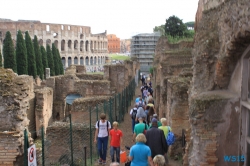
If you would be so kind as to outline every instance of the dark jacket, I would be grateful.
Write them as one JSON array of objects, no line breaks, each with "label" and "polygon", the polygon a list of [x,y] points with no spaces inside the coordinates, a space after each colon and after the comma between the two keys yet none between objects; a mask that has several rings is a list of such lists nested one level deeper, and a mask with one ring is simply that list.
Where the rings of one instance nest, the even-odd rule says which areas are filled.
[{"label": "dark jacket", "polygon": [[146,145],[150,146],[152,158],[159,154],[164,155],[168,150],[168,146],[166,142],[166,138],[165,138],[163,130],[161,130],[156,127],[152,127],[151,129],[147,130],[146,134],[146,138],[147,140]]}]

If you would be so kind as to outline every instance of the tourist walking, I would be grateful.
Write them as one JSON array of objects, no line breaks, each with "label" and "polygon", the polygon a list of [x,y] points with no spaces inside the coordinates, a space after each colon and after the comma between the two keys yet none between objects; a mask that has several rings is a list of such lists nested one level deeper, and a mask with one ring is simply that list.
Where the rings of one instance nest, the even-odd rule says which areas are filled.
[{"label": "tourist walking", "polygon": [[157,155],[153,158],[153,162],[154,166],[166,166],[166,162],[164,156],[162,155]]},{"label": "tourist walking", "polygon": [[141,133],[144,134],[145,134],[148,129],[147,123],[146,125],[143,121],[143,118],[141,117],[137,118],[139,119],[139,123],[135,125],[134,132],[132,140],[134,142],[137,135]]},{"label": "tourist walking", "polygon": [[144,121],[145,120],[146,120],[147,115],[146,114],[143,108],[144,107],[140,107],[137,109],[136,120],[135,118],[135,123],[138,123],[139,121],[139,117],[142,117]]},{"label": "tourist walking", "polygon": [[130,114],[132,122],[132,133],[134,133],[134,128],[136,120],[137,110],[137,104],[135,104],[133,109],[131,109]]},{"label": "tourist walking", "polygon": [[165,137],[166,138],[167,138],[169,130],[170,131],[171,131],[171,127],[169,126],[167,126],[167,122],[166,118],[161,118],[161,120],[160,120],[162,124],[162,126],[158,127],[159,129],[163,130]]},{"label": "tourist walking", "polygon": [[94,143],[97,143],[98,150],[99,160],[98,159],[99,164],[106,164],[106,158],[107,150],[108,140],[109,132],[111,128],[111,125],[109,121],[107,120],[106,119],[106,115],[103,113],[101,113],[100,118],[100,120],[96,122],[95,128],[96,128],[94,140]]},{"label": "tourist walking", "polygon": [[146,134],[146,138],[147,140],[146,145],[148,145],[150,147],[152,155],[151,155],[153,159],[156,155],[160,154],[165,156],[168,150],[168,147],[165,136],[164,137],[164,132],[162,130],[158,129],[157,120],[158,119],[153,118],[152,121],[152,128],[148,130],[147,130]]},{"label": "tourist walking", "polygon": [[113,162],[115,162],[115,157],[114,157],[116,154],[116,162],[119,163],[120,163],[120,148],[124,149],[122,148],[123,146],[123,135],[122,131],[118,129],[118,122],[114,121],[116,122],[113,122],[113,128],[114,129],[110,130],[110,153],[112,161]]},{"label": "tourist walking", "polygon": [[147,141],[145,135],[143,134],[138,134],[136,137],[136,144],[132,146],[130,150],[129,159],[131,162],[131,166],[149,166],[147,165],[153,166],[152,157],[151,151],[149,147],[145,145],[146,141]]},{"label": "tourist walking", "polygon": [[[162,124],[158,119],[158,115],[157,114],[153,114],[153,119],[154,117],[157,121],[157,125],[158,127],[162,126]],[[152,122],[149,127],[150,129],[152,126]]]}]

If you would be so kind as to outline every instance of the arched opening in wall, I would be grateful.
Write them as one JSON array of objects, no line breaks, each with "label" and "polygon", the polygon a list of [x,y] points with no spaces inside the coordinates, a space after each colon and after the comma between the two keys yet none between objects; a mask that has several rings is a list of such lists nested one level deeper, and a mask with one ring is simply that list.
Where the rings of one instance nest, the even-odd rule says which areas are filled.
[{"label": "arched opening in wall", "polygon": [[46,45],[52,46],[51,45],[51,40],[49,39],[46,40]]},{"label": "arched opening in wall", "polygon": [[82,34],[80,34],[80,39],[83,39],[84,35]]},{"label": "arched opening in wall", "polygon": [[64,25],[61,25],[61,30],[64,30]]},{"label": "arched opening in wall", "polygon": [[90,57],[90,65],[93,65],[93,57]]},{"label": "arched opening in wall", "polygon": [[96,50],[96,41],[94,41],[94,50]]},{"label": "arched opening in wall", "polygon": [[68,42],[68,49],[71,50],[72,41],[70,39]]},{"label": "arched opening in wall", "polygon": [[80,65],[84,65],[84,62],[83,59],[84,61],[83,57],[80,57]]},{"label": "arched opening in wall", "polygon": [[83,51],[83,41],[80,41],[80,51]]},{"label": "arched opening in wall", "polygon": [[82,28],[80,26],[80,33],[82,33]]},{"label": "arched opening in wall", "polygon": [[76,56],[74,59],[74,64],[78,64],[78,58]]},{"label": "arched opening in wall", "polygon": [[41,38],[39,41],[39,45],[42,46],[43,46],[43,40]]},{"label": "arched opening in wall", "polygon": [[46,30],[47,32],[50,31],[50,26],[48,25],[46,25]]},{"label": "arched opening in wall", "polygon": [[61,43],[61,51],[65,51],[65,40],[62,40]]},{"label": "arched opening in wall", "polygon": [[62,63],[64,68],[66,64],[64,63],[66,62],[65,57],[62,57]]},{"label": "arched opening in wall", "polygon": [[97,60],[95,56],[94,59],[94,64],[95,66],[97,61],[95,60]]},{"label": "arched opening in wall", "polygon": [[100,57],[98,55],[98,64],[101,64]]},{"label": "arched opening in wall", "polygon": [[74,50],[77,50],[78,48],[78,41],[76,39],[74,42]]},{"label": "arched opening in wall", "polygon": [[88,39],[85,43],[85,51],[88,51],[89,40],[88,42]]},{"label": "arched opening in wall", "polygon": [[85,59],[85,65],[89,65],[89,58],[88,55]]},{"label": "arched opening in wall", "polygon": [[54,43],[55,46],[58,50],[58,40],[55,40]]},{"label": "arched opening in wall", "polygon": [[72,27],[68,26],[68,30],[72,29],[70,28]]},{"label": "arched opening in wall", "polygon": [[72,60],[71,57],[68,57],[68,67],[72,64]]},{"label": "arched opening in wall", "polygon": [[66,114],[69,114],[70,111],[72,111],[72,103],[73,103],[75,99],[83,97],[81,95],[77,93],[72,93],[74,94],[68,94],[65,99],[66,103]]}]

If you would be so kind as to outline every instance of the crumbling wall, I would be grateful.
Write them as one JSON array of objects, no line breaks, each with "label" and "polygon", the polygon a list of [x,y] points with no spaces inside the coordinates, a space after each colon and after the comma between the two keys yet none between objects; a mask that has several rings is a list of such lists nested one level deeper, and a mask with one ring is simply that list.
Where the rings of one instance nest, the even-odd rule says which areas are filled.
[{"label": "crumbling wall", "polygon": [[[29,127],[30,123],[29,117],[33,121],[31,114],[32,109],[30,106],[30,102],[33,98],[34,94],[32,95],[33,91],[32,87],[33,83],[33,77],[24,75],[18,76],[12,71],[13,70],[0,68],[0,128],[0,139],[2,143],[0,145],[0,150],[3,150],[4,153],[1,153],[0,158],[0,165],[13,165],[17,157],[21,157],[23,153],[23,138],[24,140],[23,133],[26,128],[32,130],[36,125]],[[31,134],[29,134],[29,140],[32,144],[32,139],[30,138]],[[7,149],[7,151],[4,150]]]},{"label": "crumbling wall", "polygon": [[103,80],[103,75],[101,74],[85,74],[77,73],[76,75],[79,79],[84,80]]},{"label": "crumbling wall", "polygon": [[[70,135],[70,123],[62,122],[54,122],[52,125],[47,128],[46,142],[45,149],[45,165],[58,164],[62,165],[65,164],[70,164],[71,162],[71,156]],[[90,134],[90,128],[89,124],[77,123],[72,123],[72,138],[74,139],[72,143],[73,143],[73,151],[74,163],[77,165],[83,165],[84,163],[84,148],[86,145],[87,149],[87,158],[89,158],[90,152],[90,142],[91,134],[93,139],[94,137],[94,132]],[[92,131],[94,130],[94,126],[90,126],[92,127]],[[94,153],[95,149],[93,149]]]},{"label": "crumbling wall", "polygon": [[[242,71],[240,63],[240,59],[243,53],[250,44],[249,21],[249,17],[250,13],[248,9],[250,2],[242,0],[237,1],[231,0],[224,1],[200,0],[196,17],[197,21],[195,27],[196,30],[193,54],[193,60],[194,64],[193,77],[191,84],[189,100],[190,110],[190,120],[191,124],[190,138],[187,142],[186,152],[188,152],[188,159],[185,155],[184,163],[191,165],[231,165],[235,163],[225,163],[223,156],[228,155],[238,156],[245,153],[240,146],[245,146],[240,139],[242,134],[245,132],[241,126],[241,111],[237,112],[237,108],[240,108],[241,83]],[[242,161],[239,165],[243,165]]]},{"label": "crumbling wall", "polygon": [[35,109],[36,123],[36,130],[37,136],[41,136],[41,128],[43,125],[44,129],[46,135],[46,130],[49,124],[50,125],[53,121],[52,117],[53,99],[53,92],[52,88],[44,87],[44,88],[36,90],[35,92],[36,96],[36,105]]}]

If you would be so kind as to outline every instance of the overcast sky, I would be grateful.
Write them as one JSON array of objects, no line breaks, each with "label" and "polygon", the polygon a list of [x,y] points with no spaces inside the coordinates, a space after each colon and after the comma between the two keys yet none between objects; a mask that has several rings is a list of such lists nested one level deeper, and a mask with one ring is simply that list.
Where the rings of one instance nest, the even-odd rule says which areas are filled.
[{"label": "overcast sky", "polygon": [[126,39],[139,33],[152,33],[154,27],[165,23],[166,19],[170,16],[175,15],[184,20],[182,22],[194,21],[198,5],[198,0],[0,0],[1,4],[0,14],[0,18],[6,18],[14,20],[22,19],[25,20],[40,20],[41,22],[48,23],[70,24],[77,25],[90,26],[92,33],[100,33],[107,30],[108,34],[115,34],[122,39]]}]

